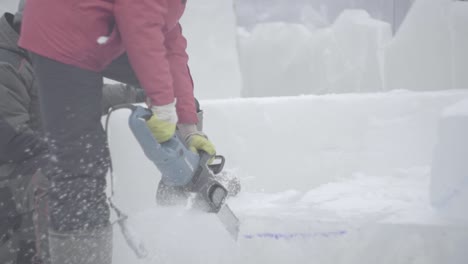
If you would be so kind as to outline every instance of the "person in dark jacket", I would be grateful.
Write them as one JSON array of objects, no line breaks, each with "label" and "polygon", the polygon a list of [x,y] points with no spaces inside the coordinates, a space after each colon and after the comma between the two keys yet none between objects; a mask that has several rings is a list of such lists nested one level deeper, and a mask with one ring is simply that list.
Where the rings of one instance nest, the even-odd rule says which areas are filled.
[{"label": "person in dark jacket", "polygon": [[[5,13],[0,19],[0,264],[45,264],[50,263],[48,245],[48,229],[45,194],[47,196],[48,182],[40,170],[44,163],[43,157],[48,154],[48,145],[43,141],[41,133],[42,129],[38,93],[38,81],[34,74],[30,59],[26,51],[17,46],[21,17],[21,12],[16,15]],[[105,85],[100,90],[103,95],[100,107],[100,113],[105,114],[110,106],[125,103],[144,102],[145,94],[143,90],[122,84]]]}]

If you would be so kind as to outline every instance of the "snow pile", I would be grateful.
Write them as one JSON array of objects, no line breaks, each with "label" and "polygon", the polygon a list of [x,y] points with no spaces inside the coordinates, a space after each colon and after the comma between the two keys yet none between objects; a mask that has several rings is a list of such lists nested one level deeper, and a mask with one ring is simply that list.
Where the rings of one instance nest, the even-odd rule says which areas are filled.
[{"label": "snow pile", "polygon": [[[400,215],[404,213],[411,213],[414,221],[414,215],[431,214],[428,192],[429,185],[428,168],[414,168],[406,170],[401,170],[390,176],[375,175],[371,176],[360,173],[355,173],[345,178],[327,183],[311,190],[302,192],[293,189],[279,192],[273,194],[261,192],[245,193],[231,203],[234,208],[243,215],[255,217],[273,217],[283,219],[287,221],[293,219],[307,221],[330,221],[334,222],[341,221],[349,223],[373,220],[378,221],[386,219],[390,223],[401,219],[387,219],[389,216]],[[436,217],[425,219],[425,223],[436,222]]]},{"label": "snow pile", "polygon": [[187,1],[187,9],[183,17],[181,22],[184,34],[188,41],[188,52],[190,60],[189,63],[194,81],[195,85],[195,93],[197,97],[203,99],[240,97],[241,81],[236,43],[236,23],[232,0],[224,1],[196,0],[198,1]]},{"label": "snow pile", "polygon": [[257,25],[250,34],[244,33],[239,35],[240,60],[244,83],[242,94],[245,97],[274,96],[308,94],[379,91],[383,89],[383,82],[380,70],[380,48],[391,39],[391,26],[387,23],[372,19],[366,11],[360,10],[345,10],[329,28],[312,30],[300,24],[270,23]]},{"label": "snow pile", "polygon": [[[119,247],[116,253],[116,263],[199,263],[207,264],[230,263],[308,263],[312,261],[323,264],[344,264],[357,263],[361,264],[388,263],[418,264],[461,263],[455,261],[467,258],[463,245],[467,242],[468,234],[460,227],[451,227],[437,219],[429,206],[427,191],[429,180],[426,170],[409,170],[393,177],[377,177],[362,175],[355,175],[339,182],[327,184],[307,192],[288,190],[276,193],[245,193],[230,203],[242,221],[242,230],[238,243],[233,243],[218,222],[216,218],[178,209],[153,209],[134,215],[131,219],[133,224],[144,235],[144,241],[150,253],[149,259],[137,262],[127,249]],[[402,212],[411,215],[410,221],[401,219]],[[423,216],[415,221],[414,215]]]}]

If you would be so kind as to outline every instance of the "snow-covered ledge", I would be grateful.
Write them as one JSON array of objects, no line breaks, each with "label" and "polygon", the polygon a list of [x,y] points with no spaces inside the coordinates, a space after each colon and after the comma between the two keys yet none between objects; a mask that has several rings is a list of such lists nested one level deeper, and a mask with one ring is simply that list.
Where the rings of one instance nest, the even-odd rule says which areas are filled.
[{"label": "snow-covered ledge", "polygon": [[447,108],[444,112],[440,120],[438,142],[435,149],[431,176],[431,200],[433,204],[443,215],[454,218],[459,218],[468,219],[468,212],[466,209],[468,202],[468,100],[464,100],[456,104]]}]

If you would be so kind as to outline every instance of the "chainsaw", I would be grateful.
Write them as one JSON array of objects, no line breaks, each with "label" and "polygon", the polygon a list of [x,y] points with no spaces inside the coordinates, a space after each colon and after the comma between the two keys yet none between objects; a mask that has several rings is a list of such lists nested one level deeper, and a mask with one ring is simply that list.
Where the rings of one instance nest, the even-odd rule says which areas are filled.
[{"label": "chainsaw", "polygon": [[[195,205],[199,209],[211,213],[215,213],[221,215],[231,215],[233,222],[229,221],[228,229],[233,236],[237,238],[238,228],[238,220],[225,202],[229,194],[228,190],[216,179],[215,175],[220,173],[224,167],[225,159],[223,156],[212,156],[203,151],[198,154],[191,151],[182,143],[177,134],[168,141],[160,144],[156,140],[147,126],[146,122],[152,116],[152,112],[148,109],[140,106],[131,105],[132,112],[129,119],[129,124],[132,131],[147,157],[152,161],[161,173],[161,181],[164,185],[181,189],[188,193],[196,194]],[[208,163],[212,158],[214,162],[210,166]],[[236,226],[230,226],[234,222]],[[225,219],[221,219],[223,223]]]},{"label": "chainsaw", "polygon": [[[113,107],[110,112],[120,109],[126,108],[131,110],[129,121],[130,129],[143,150],[147,158],[152,161],[157,168],[161,173],[161,178],[156,197],[160,200],[160,204],[170,205],[172,203],[165,203],[165,198],[167,198],[168,190],[177,191],[176,194],[182,199],[188,199],[189,196],[193,195],[193,208],[209,213],[216,214],[219,219],[234,240],[237,240],[240,227],[240,221],[226,203],[226,199],[231,195],[227,188],[217,179],[216,175],[220,175],[223,169],[225,161],[224,157],[219,155],[212,156],[203,151],[197,154],[188,149],[182,142],[177,134],[173,136],[170,140],[160,144],[154,137],[147,125],[146,121],[150,119],[153,113],[148,109],[141,106],[128,104]],[[127,217],[111,203],[111,205],[124,220]],[[132,233],[127,231],[128,227],[121,225],[123,233]],[[132,242],[128,244],[136,244],[132,241],[132,235],[128,235],[127,242]],[[136,252],[135,248],[142,247],[138,244],[131,246]]]}]

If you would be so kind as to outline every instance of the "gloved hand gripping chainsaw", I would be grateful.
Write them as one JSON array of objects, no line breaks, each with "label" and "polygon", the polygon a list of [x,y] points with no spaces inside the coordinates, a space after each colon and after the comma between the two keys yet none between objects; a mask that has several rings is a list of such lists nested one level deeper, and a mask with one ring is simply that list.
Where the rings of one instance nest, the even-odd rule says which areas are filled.
[{"label": "gloved hand gripping chainsaw", "polygon": [[[195,194],[194,203],[194,207],[203,211],[210,213],[215,213],[234,239],[238,237],[240,222],[225,202],[229,194],[225,187],[214,176],[222,171],[224,164],[224,157],[220,156],[213,157],[205,152],[195,153],[187,148],[182,142],[177,135],[162,143],[158,142],[148,126],[147,121],[152,117],[153,113],[148,109],[140,106],[130,105],[116,107],[115,109],[128,107],[132,112],[129,118],[129,123],[131,130],[142,148],[145,154],[156,166],[162,175],[158,192],[161,192],[161,185],[179,190],[188,196],[191,193]],[[214,159],[214,163],[211,165],[207,164]]]}]

